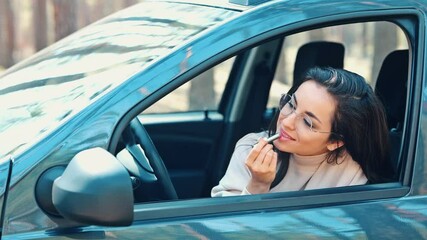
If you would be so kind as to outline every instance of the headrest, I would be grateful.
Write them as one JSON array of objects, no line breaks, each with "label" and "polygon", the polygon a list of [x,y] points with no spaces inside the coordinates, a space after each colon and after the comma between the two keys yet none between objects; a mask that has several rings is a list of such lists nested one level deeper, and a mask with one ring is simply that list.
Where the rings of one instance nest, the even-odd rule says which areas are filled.
[{"label": "headrest", "polygon": [[344,53],[345,49],[342,43],[320,41],[308,43],[300,47],[297,54],[294,67],[293,84],[294,85],[298,84],[302,79],[306,71],[310,68],[315,66],[322,67],[330,67],[342,69],[344,65]]}]

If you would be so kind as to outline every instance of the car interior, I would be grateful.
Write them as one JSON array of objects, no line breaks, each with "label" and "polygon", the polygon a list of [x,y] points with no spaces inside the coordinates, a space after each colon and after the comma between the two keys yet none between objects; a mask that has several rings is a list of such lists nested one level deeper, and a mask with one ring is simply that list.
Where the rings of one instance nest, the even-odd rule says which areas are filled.
[{"label": "car interior", "polygon": [[[230,57],[232,60],[223,90],[218,97],[216,108],[173,112],[151,113],[144,111],[131,121],[123,133],[119,145],[116,149],[116,156],[129,170],[133,180],[135,202],[203,198],[210,197],[210,189],[217,184],[225,172],[236,142],[247,133],[267,130],[269,123],[277,111],[277,101],[280,96],[273,96],[272,92],[286,93],[286,89],[281,89],[284,85],[276,85],[282,62],[288,36],[268,41]],[[390,159],[398,172],[401,163],[400,157],[403,127],[405,116],[409,61],[408,45],[389,50],[381,65],[375,80],[369,81],[385,107],[389,126],[389,136],[391,147]],[[311,40],[300,45],[295,52],[293,63],[285,62],[292,80],[287,83],[288,88],[300,80],[303,73],[309,68],[315,66],[330,66],[336,68],[347,68],[347,53],[356,51],[346,47],[343,42],[324,38]],[[357,73],[358,61],[351,63]],[[212,69],[220,65],[222,61],[214,63]],[[132,156],[139,163],[137,167],[133,163]],[[132,157],[128,154],[119,154],[123,151],[128,151]],[[187,79],[190,84],[194,79]]]}]

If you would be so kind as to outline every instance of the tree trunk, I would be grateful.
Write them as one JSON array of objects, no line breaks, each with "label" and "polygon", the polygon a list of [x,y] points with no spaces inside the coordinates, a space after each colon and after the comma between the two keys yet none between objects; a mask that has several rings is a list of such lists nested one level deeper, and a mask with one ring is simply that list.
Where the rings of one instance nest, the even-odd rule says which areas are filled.
[{"label": "tree trunk", "polygon": [[33,0],[33,20],[35,43],[35,50],[38,51],[46,47],[47,47],[48,43],[47,14],[47,9],[46,0]]},{"label": "tree trunk", "polygon": [[123,4],[122,7],[123,8],[124,8],[134,5],[139,1],[136,0],[125,0],[121,3]]},{"label": "tree trunk", "polygon": [[[374,53],[372,67],[371,78],[371,82],[375,84],[379,70],[386,55],[397,47],[397,33],[396,26],[392,24],[388,24],[379,22],[381,23],[375,23],[374,28]],[[382,40],[387,38],[387,41]]]},{"label": "tree trunk", "polygon": [[280,54],[280,58],[278,62],[278,66],[277,67],[275,76],[277,80],[281,83],[285,84],[292,85],[292,81],[289,81],[286,76],[287,70],[289,70],[293,71],[293,69],[287,69],[287,64],[289,64],[286,60],[287,50],[289,47],[288,41],[285,40],[282,49],[282,53]]},{"label": "tree trunk", "polygon": [[14,64],[14,60],[13,53],[15,46],[15,40],[14,17],[13,10],[9,0],[0,0],[0,30],[1,28],[0,35],[0,67],[4,68],[8,68]]},{"label": "tree trunk", "polygon": [[55,33],[55,42],[69,35],[77,30],[77,25],[76,16],[77,18],[76,10],[77,8],[76,1],[64,0],[53,0],[54,15]]},{"label": "tree trunk", "polygon": [[325,34],[323,29],[315,29],[317,30],[313,30],[309,32],[309,35],[310,41],[316,41],[323,40],[325,38]]},{"label": "tree trunk", "polygon": [[196,77],[195,79],[191,80],[190,86],[189,97],[189,110],[199,110],[212,109],[216,109],[215,102],[214,79],[214,74],[213,69],[209,69],[202,74]]},{"label": "tree trunk", "polygon": [[77,10],[78,8],[77,15],[77,28],[79,29],[84,27],[88,25],[94,21],[91,18],[91,10],[89,6],[88,5],[87,1],[79,1],[75,3],[78,3]]}]

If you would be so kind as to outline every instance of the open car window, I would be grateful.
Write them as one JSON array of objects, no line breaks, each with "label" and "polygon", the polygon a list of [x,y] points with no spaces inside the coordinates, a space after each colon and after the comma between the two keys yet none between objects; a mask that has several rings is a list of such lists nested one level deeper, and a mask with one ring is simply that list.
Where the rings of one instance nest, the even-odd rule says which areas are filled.
[{"label": "open car window", "polygon": [[383,21],[378,22],[367,22],[341,25],[321,28],[302,32],[286,36],[276,70],[274,80],[270,92],[268,107],[276,107],[281,94],[290,89],[290,88],[302,72],[300,68],[315,65],[321,65],[342,68],[357,73],[365,78],[370,85],[375,88],[381,66],[387,55],[397,50],[408,50],[409,48],[407,37],[402,29],[394,23]]},{"label": "open car window", "polygon": [[[381,20],[335,25],[300,31],[293,30],[290,34],[284,33],[239,51],[225,60],[218,61],[201,74],[190,77],[186,83],[167,94],[150,107],[140,113],[138,118],[147,130],[167,168],[179,200],[210,200],[210,191],[219,181],[226,171],[234,145],[238,139],[248,133],[266,130],[277,108],[280,96],[288,91],[306,69],[313,66],[328,66],[347,69],[363,76],[378,95],[386,108],[389,125],[390,141],[392,145],[391,160],[398,174],[396,181],[382,185],[383,193],[372,194],[372,190],[378,188],[370,186],[357,186],[299,192],[268,194],[260,199],[303,197],[300,202],[292,202],[291,206],[301,206],[313,204],[312,200],[303,198],[312,195],[317,195],[329,203],[339,201],[336,197],[341,195],[349,196],[352,201],[373,199],[385,196],[403,196],[409,189],[402,184],[406,161],[402,153],[402,145],[407,102],[407,87],[410,80],[411,44],[408,40],[408,32],[395,22]],[[156,106],[165,106],[170,109],[178,109],[175,105],[190,104],[192,95],[191,85],[204,78],[204,74],[217,70],[221,69],[222,73],[219,78],[210,78],[214,83],[210,82],[205,86],[215,93],[216,107],[203,106],[195,109],[190,107],[169,111],[155,110]],[[259,98],[263,102],[261,107],[250,105]],[[256,69],[264,69],[262,77],[257,79]],[[179,118],[171,117],[173,112],[188,118]],[[247,201],[260,200],[252,196],[246,196]],[[151,113],[157,113],[156,120],[150,119]],[[193,110],[200,111],[202,115],[195,115]],[[220,115],[204,110],[218,111]],[[266,80],[270,71],[272,79]],[[217,203],[224,201],[216,199]],[[385,33],[388,37],[383,39]],[[166,98],[168,103],[164,104]]]},{"label": "open car window", "polygon": [[[227,82],[235,58],[231,58],[205,71],[173,91],[151,106],[142,113],[145,114],[168,113],[173,113],[195,111],[204,111],[208,110],[215,111],[219,109],[219,104]],[[190,51],[189,54],[193,54]]]}]

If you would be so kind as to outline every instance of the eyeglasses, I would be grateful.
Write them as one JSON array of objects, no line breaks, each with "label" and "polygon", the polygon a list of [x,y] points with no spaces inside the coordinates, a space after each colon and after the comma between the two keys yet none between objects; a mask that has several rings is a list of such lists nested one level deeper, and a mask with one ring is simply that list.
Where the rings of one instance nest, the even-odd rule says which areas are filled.
[{"label": "eyeglasses", "polygon": [[303,131],[305,130],[309,130],[313,132],[322,133],[336,134],[337,133],[325,131],[321,131],[314,129],[313,128],[313,122],[312,117],[304,113],[297,113],[296,110],[297,107],[295,99],[294,99],[293,95],[291,95],[285,94],[281,96],[279,108],[280,106],[280,114],[285,118],[289,116],[294,113],[296,114],[295,126],[297,130]]}]

